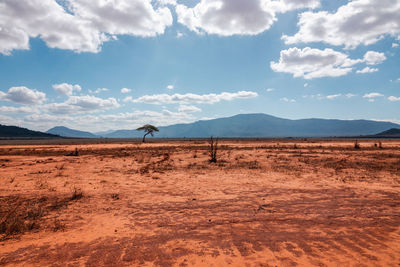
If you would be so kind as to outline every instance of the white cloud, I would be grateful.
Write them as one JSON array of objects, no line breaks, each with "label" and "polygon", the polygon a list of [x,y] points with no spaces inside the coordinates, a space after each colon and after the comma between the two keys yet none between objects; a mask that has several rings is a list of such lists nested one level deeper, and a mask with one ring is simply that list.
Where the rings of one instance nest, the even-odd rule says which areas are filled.
[{"label": "white cloud", "polygon": [[167,89],[172,90],[174,89],[174,85],[169,85],[168,84]]},{"label": "white cloud", "polygon": [[298,22],[299,30],[294,36],[283,35],[282,38],[286,44],[317,42],[324,42],[333,45],[339,46],[343,45],[347,48],[354,48],[361,44],[368,45],[375,43],[387,35],[398,37],[400,33],[400,2],[397,0],[354,0],[341,7],[334,13],[330,13],[326,11],[312,12],[308,11],[301,14]]},{"label": "white cloud", "polygon": [[177,5],[177,1],[175,0],[156,0],[162,5],[171,5],[175,6]]},{"label": "white cloud", "polygon": [[13,107],[9,106],[1,106],[0,109],[1,112],[6,113],[33,113],[37,112],[37,109],[30,106]]},{"label": "white cloud", "polygon": [[10,55],[13,50],[20,49],[29,50],[29,38],[40,38],[51,48],[56,48],[70,50],[77,52],[99,52],[103,43],[112,39],[116,39],[115,35],[122,34],[146,37],[164,33],[165,27],[172,25],[172,16],[170,10],[165,7],[153,8],[150,0],[125,0],[113,1],[91,0],[62,0],[68,10],[54,0],[31,0],[27,1],[3,0],[0,4],[1,11],[0,18],[0,54]]},{"label": "white cloud", "polygon": [[53,103],[42,106],[42,110],[56,114],[71,114],[85,112],[102,111],[106,110],[120,107],[118,101],[114,98],[103,99],[93,96],[86,95],[82,96],[70,96],[68,100],[64,102],[60,103]]},{"label": "white cloud", "polygon": [[393,102],[400,101],[400,97],[390,96],[388,98],[389,101]]},{"label": "white cloud", "polygon": [[189,113],[200,112],[203,111],[199,108],[195,106],[191,105],[180,105],[178,109],[179,112],[184,112]]},{"label": "white cloud", "polygon": [[95,90],[90,90],[89,88],[89,93],[96,94],[100,94],[98,93],[104,92],[110,90],[107,88],[98,88]]},{"label": "white cloud", "polygon": [[335,95],[330,95],[326,96],[326,99],[332,100],[337,98],[343,95],[339,94],[333,94]]},{"label": "white cloud", "polygon": [[364,56],[364,62],[368,65],[375,65],[383,63],[386,59],[386,57],[383,53],[372,51],[368,51]]},{"label": "white cloud", "polygon": [[[22,121],[24,126],[34,129],[41,130],[46,130],[56,125],[65,125],[65,126],[77,129],[91,131],[101,131],[105,129],[121,129],[121,125],[125,125],[126,129],[134,129],[144,124],[149,123],[158,126],[164,126],[179,123],[185,123],[195,121],[196,118],[191,113],[179,112],[173,112],[165,109],[160,112],[145,110],[138,110],[126,113],[108,114],[79,114],[75,115],[61,114],[52,115],[48,114],[34,114],[26,116]],[[5,119],[3,120],[0,114],[0,122],[5,121]]]},{"label": "white cloud", "polygon": [[132,102],[133,101],[133,97],[132,96],[128,96],[124,98],[123,101],[124,102]]},{"label": "white cloud", "polygon": [[398,43],[392,43],[392,48],[396,48],[400,46],[399,45]]},{"label": "white cloud", "polygon": [[280,100],[284,102],[293,103],[297,101],[294,99],[290,99],[285,97],[280,99]]},{"label": "white cloud", "polygon": [[361,74],[367,73],[371,73],[379,71],[379,70],[380,69],[376,68],[365,67],[365,68],[361,70],[357,70],[356,73]]},{"label": "white cloud", "polygon": [[[347,54],[346,54],[327,48],[323,50],[315,49],[308,47],[301,49],[294,47],[287,50],[282,50],[280,53],[280,58],[279,62],[275,62],[271,61],[270,64],[271,69],[278,72],[292,73],[294,78],[301,77],[308,79],[327,77],[336,77],[343,76],[351,72],[352,68],[355,64],[364,63],[371,65],[381,64],[386,58],[385,54],[380,52],[370,51],[366,52],[363,59],[350,59]],[[356,73],[362,73],[378,71],[379,70],[368,67]]]},{"label": "white cloud", "polygon": [[267,87],[266,92],[271,92],[276,90],[273,88],[268,88]]},{"label": "white cloud", "polygon": [[176,5],[176,11],[179,23],[183,24],[191,30],[198,33],[205,32],[209,34],[215,34],[223,36],[240,35],[255,35],[268,30],[277,19],[276,14],[299,8],[315,8],[319,6],[319,0],[282,0],[278,1],[264,0],[221,0],[217,1],[213,0],[201,0],[198,4],[191,8],[181,4]]},{"label": "white cloud", "polygon": [[310,79],[324,77],[336,77],[345,75],[352,71],[351,65],[352,66],[363,61],[361,60],[355,60],[351,59],[345,54],[328,48],[323,50],[315,49],[308,47],[301,49],[294,47],[287,50],[282,50],[280,53],[280,57],[279,62],[270,61],[270,66],[273,71],[277,72],[292,73],[294,78],[301,77],[306,79]]},{"label": "white cloud", "polygon": [[24,86],[19,86],[21,87],[11,87],[8,91],[7,93],[1,92],[0,90],[0,100],[5,100],[21,104],[32,105],[37,105],[43,103],[46,99],[46,94],[42,92],[38,91],[34,89],[30,89]]},{"label": "white cloud", "polygon": [[98,29],[103,32],[113,35],[129,35],[147,37],[159,34],[163,34],[166,27],[172,25],[172,16],[170,10],[165,7],[160,7],[155,10],[151,3],[151,0],[123,0],[115,1],[93,0],[66,0],[69,2],[71,10],[75,15],[91,22]]},{"label": "white cloud", "polygon": [[351,98],[357,96],[356,94],[349,93],[345,95],[347,99],[348,98]]},{"label": "white cloud", "polygon": [[367,100],[370,102],[374,102],[375,100],[375,98],[381,97],[385,96],[383,94],[375,92],[371,93],[369,93],[364,95],[363,98],[369,99]]},{"label": "white cloud", "polygon": [[51,87],[55,88],[53,89],[59,93],[66,95],[72,95],[74,91],[81,91],[81,86],[77,84],[76,85],[72,85],[67,83],[63,83],[61,84],[55,84]]},{"label": "white cloud", "polygon": [[304,85],[304,87],[308,87],[309,84],[308,83],[304,83],[303,87]]},{"label": "white cloud", "polygon": [[128,88],[122,88],[121,91],[121,93],[126,94],[126,93],[130,93],[132,90]]},{"label": "white cloud", "polygon": [[176,37],[179,38],[183,37],[185,35],[181,32],[177,32]]},{"label": "white cloud", "polygon": [[176,94],[170,95],[166,94],[150,95],[145,95],[131,101],[135,103],[160,104],[171,104],[176,103],[183,104],[196,103],[207,104],[211,104],[216,103],[222,101],[229,101],[237,99],[253,98],[258,96],[257,92],[245,91],[240,91],[235,93],[223,92],[219,94],[208,94],[200,95],[191,93],[183,94]]},{"label": "white cloud", "polygon": [[10,125],[14,126],[19,125],[22,123],[18,120],[17,120],[14,118],[0,114],[0,124],[6,125]]},{"label": "white cloud", "polygon": [[[339,98],[343,96],[342,94],[334,94],[325,96],[321,94],[316,94],[312,95],[304,95],[303,98],[308,98],[320,100],[333,100]],[[348,93],[350,94],[343,95],[347,98],[351,98],[357,95],[352,94]]]},{"label": "white cloud", "polygon": [[51,48],[69,49],[78,52],[98,52],[102,43],[108,39],[105,35],[98,31],[90,21],[87,21],[68,13],[55,0],[34,0],[26,1],[4,0],[1,3],[0,30],[0,53],[7,55],[11,54],[11,51],[15,49],[29,49],[29,39],[39,37]]}]

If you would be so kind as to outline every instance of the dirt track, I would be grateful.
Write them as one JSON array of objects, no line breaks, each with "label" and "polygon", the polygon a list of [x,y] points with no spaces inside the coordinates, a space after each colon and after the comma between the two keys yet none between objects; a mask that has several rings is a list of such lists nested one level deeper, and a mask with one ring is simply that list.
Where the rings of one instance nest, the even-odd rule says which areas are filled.
[{"label": "dirt track", "polygon": [[[360,150],[354,149],[352,141],[239,141],[220,141],[217,164],[208,163],[208,145],[207,141],[153,143],[149,144],[5,145],[0,147],[0,212],[4,233],[0,235],[0,265],[51,266],[153,266],[311,266],[400,266],[400,141],[383,140],[383,149],[374,146],[374,141],[362,140]],[[76,149],[80,156],[66,156]]]}]

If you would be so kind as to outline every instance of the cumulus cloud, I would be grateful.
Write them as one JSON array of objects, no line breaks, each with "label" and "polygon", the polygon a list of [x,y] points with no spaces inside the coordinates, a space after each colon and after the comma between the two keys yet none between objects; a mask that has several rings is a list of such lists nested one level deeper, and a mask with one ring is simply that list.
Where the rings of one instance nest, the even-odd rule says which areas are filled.
[{"label": "cumulus cloud", "polygon": [[[164,126],[177,123],[181,123],[194,121],[196,119],[192,114],[183,112],[173,112],[165,109],[161,111],[137,110],[125,113],[107,114],[57,114],[32,114],[27,116],[22,119],[24,127],[41,130],[46,130],[56,125],[65,125],[65,126],[77,129],[91,131],[104,131],[104,129],[121,129],[121,125],[127,125],[128,129],[134,129],[144,124],[148,123],[160,126]],[[6,117],[3,121],[0,114],[0,122],[6,121]]]},{"label": "cumulus cloud", "polygon": [[270,66],[273,71],[278,72],[291,73],[295,77],[302,77],[306,79],[310,79],[324,77],[336,77],[345,75],[352,71],[351,66],[361,62],[361,60],[355,60],[351,59],[345,54],[328,48],[323,50],[315,49],[308,47],[301,49],[295,47],[287,50],[282,50],[280,53],[280,57],[279,62],[270,61]]},{"label": "cumulus cloud", "polygon": [[388,98],[389,101],[394,102],[400,101],[400,97],[390,96]]},{"label": "cumulus cloud", "polygon": [[46,99],[46,94],[42,92],[38,91],[34,89],[30,89],[24,86],[19,86],[21,87],[11,87],[8,91],[7,93],[0,91],[0,100],[5,100],[13,102],[20,104],[31,105],[35,105],[42,104]]},{"label": "cumulus cloud", "polygon": [[365,45],[369,45],[377,42],[386,35],[397,37],[400,35],[400,4],[398,0],[353,0],[340,7],[336,12],[332,13],[325,11],[314,12],[308,11],[301,14],[298,22],[299,30],[295,35],[291,36],[283,35],[282,38],[286,44],[317,42],[324,42],[333,45],[339,46],[343,45],[347,48],[355,48],[361,44]]},{"label": "cumulus cloud", "polygon": [[365,68],[361,70],[357,70],[356,73],[361,74],[367,73],[371,73],[379,71],[379,70],[380,69],[376,68],[365,67]]},{"label": "cumulus cloud", "polygon": [[13,114],[18,113],[33,113],[37,112],[37,109],[30,106],[13,107],[9,106],[0,106],[0,111],[3,113],[9,113]]},{"label": "cumulus cloud", "polygon": [[271,92],[276,90],[273,88],[268,88],[267,87],[266,92]]},{"label": "cumulus cloud", "polygon": [[400,46],[399,45],[398,43],[392,43],[392,48],[396,48]]},{"label": "cumulus cloud", "polygon": [[383,53],[372,51],[368,51],[364,56],[364,62],[368,65],[375,65],[383,63],[386,59],[386,57]]},{"label": "cumulus cloud", "polygon": [[82,96],[70,96],[67,101],[60,103],[53,103],[45,105],[41,108],[44,110],[56,114],[71,114],[85,112],[102,111],[106,110],[120,107],[118,101],[114,98],[103,99],[93,96],[87,95]]},{"label": "cumulus cloud", "polygon": [[1,11],[0,18],[0,54],[10,55],[13,50],[20,49],[29,50],[29,39],[39,37],[51,48],[56,48],[70,50],[77,52],[99,52],[104,41],[115,39],[115,35],[121,34],[148,37],[163,33],[166,27],[172,24],[172,16],[168,8],[164,7],[154,8],[149,0],[127,0],[113,1],[91,0],[64,0],[63,3],[67,10],[55,0],[33,0],[27,1],[3,0],[0,4]]},{"label": "cumulus cloud", "polygon": [[177,1],[175,0],[158,0],[158,2],[162,5],[173,5],[173,6],[177,5]]},{"label": "cumulus cloud", "polygon": [[163,34],[166,27],[172,24],[172,16],[170,11],[167,7],[162,7],[155,9],[152,5],[150,0],[123,0],[115,1],[93,0],[68,0],[71,11],[78,17],[91,22],[99,31],[114,35],[129,35],[147,37],[159,34]]},{"label": "cumulus cloud", "polygon": [[191,105],[180,105],[178,109],[179,112],[193,113],[197,112],[201,112],[202,110],[199,108],[195,106]]},{"label": "cumulus cloud", "polygon": [[183,94],[175,94],[171,95],[165,94],[149,95],[145,95],[135,99],[130,100],[135,103],[160,104],[171,104],[176,103],[183,104],[196,103],[207,104],[211,104],[216,103],[222,101],[231,101],[237,99],[253,98],[258,96],[257,92],[245,91],[240,91],[235,93],[223,92],[219,94],[208,94],[200,95],[191,93]]},{"label": "cumulus cloud", "polygon": [[128,88],[122,88],[121,91],[121,93],[126,94],[126,93],[130,93],[132,90]]},{"label": "cumulus cloud", "polygon": [[369,99],[367,100],[370,102],[374,102],[376,98],[380,97],[384,97],[384,95],[380,93],[374,92],[370,93],[368,93],[363,96],[363,98]]},{"label": "cumulus cloud", "polygon": [[[353,70],[352,68],[355,64],[364,63],[368,65],[374,65],[381,64],[386,58],[385,54],[380,52],[370,51],[366,52],[363,59],[350,59],[347,54],[342,53],[329,48],[322,50],[308,47],[301,49],[294,47],[287,50],[282,50],[280,53],[280,58],[279,62],[270,61],[270,68],[276,72],[292,73],[294,78],[301,77],[308,79],[327,77],[336,77],[343,76],[349,73]],[[361,71],[357,71],[357,73],[364,73],[377,71],[379,70],[367,67]]]},{"label": "cumulus cloud", "polygon": [[167,89],[172,90],[174,89],[174,85],[169,85],[168,84]]},{"label": "cumulus cloud", "polygon": [[183,24],[191,30],[198,33],[205,32],[209,34],[215,34],[223,36],[240,35],[254,35],[268,30],[277,19],[276,14],[299,8],[315,8],[319,6],[319,0],[282,0],[278,1],[264,0],[221,0],[217,1],[213,0],[201,0],[198,4],[193,7],[188,7],[182,4],[176,5],[176,11],[179,23]]},{"label": "cumulus cloud", "polygon": [[67,83],[63,83],[61,84],[55,84],[51,87],[55,88],[53,89],[59,93],[66,95],[72,95],[74,91],[81,91],[81,86],[77,84],[76,85],[72,85]]}]

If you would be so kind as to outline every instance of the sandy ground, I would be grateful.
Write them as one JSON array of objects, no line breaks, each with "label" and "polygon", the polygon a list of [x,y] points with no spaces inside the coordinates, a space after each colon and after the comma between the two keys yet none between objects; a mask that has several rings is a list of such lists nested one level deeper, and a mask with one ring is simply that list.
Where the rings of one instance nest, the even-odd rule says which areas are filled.
[{"label": "sandy ground", "polygon": [[[400,140],[382,140],[383,148],[379,148],[378,140],[364,140],[360,142],[361,149],[355,149],[353,140],[254,140],[250,141],[228,140],[220,141],[217,153],[218,163],[209,163],[209,146],[207,140],[153,142],[148,144],[132,143],[91,144],[87,141],[73,144],[51,143],[0,146],[0,265],[13,266],[263,266],[400,266]],[[80,156],[67,156],[76,150]]]}]

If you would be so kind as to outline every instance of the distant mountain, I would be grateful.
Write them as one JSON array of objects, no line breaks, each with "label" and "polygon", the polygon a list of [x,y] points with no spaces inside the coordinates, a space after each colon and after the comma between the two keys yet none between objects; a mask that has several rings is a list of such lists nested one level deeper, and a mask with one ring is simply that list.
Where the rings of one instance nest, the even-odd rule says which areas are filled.
[{"label": "distant mountain", "polygon": [[41,132],[37,131],[33,131],[28,129],[15,126],[9,126],[1,125],[0,123],[0,138],[59,138],[60,136],[55,135]]},{"label": "distant mountain", "polygon": [[[400,125],[389,122],[385,122],[365,120],[345,120],[323,119],[308,119],[292,120],[280,118],[264,114],[240,114],[232,117],[201,121],[187,124],[177,124],[163,127],[159,127],[160,132],[155,134],[156,137],[167,138],[179,138],[186,137],[190,138],[215,136],[222,137],[321,137],[348,136],[371,135],[392,128],[399,128]],[[142,137],[144,133],[134,130],[119,130],[105,135],[104,137],[115,138],[129,138]]]},{"label": "distant mountain", "polygon": [[59,126],[52,128],[47,131],[46,132],[46,133],[53,134],[65,137],[84,138],[94,138],[99,137],[89,132],[82,131],[76,130],[71,129],[63,126]]},{"label": "distant mountain", "polygon": [[381,132],[373,136],[380,137],[400,137],[400,129],[398,128],[391,128],[391,129]]},{"label": "distant mountain", "polygon": [[102,131],[93,133],[97,136],[101,136],[102,137],[115,131],[116,130],[110,130],[106,131]]}]

